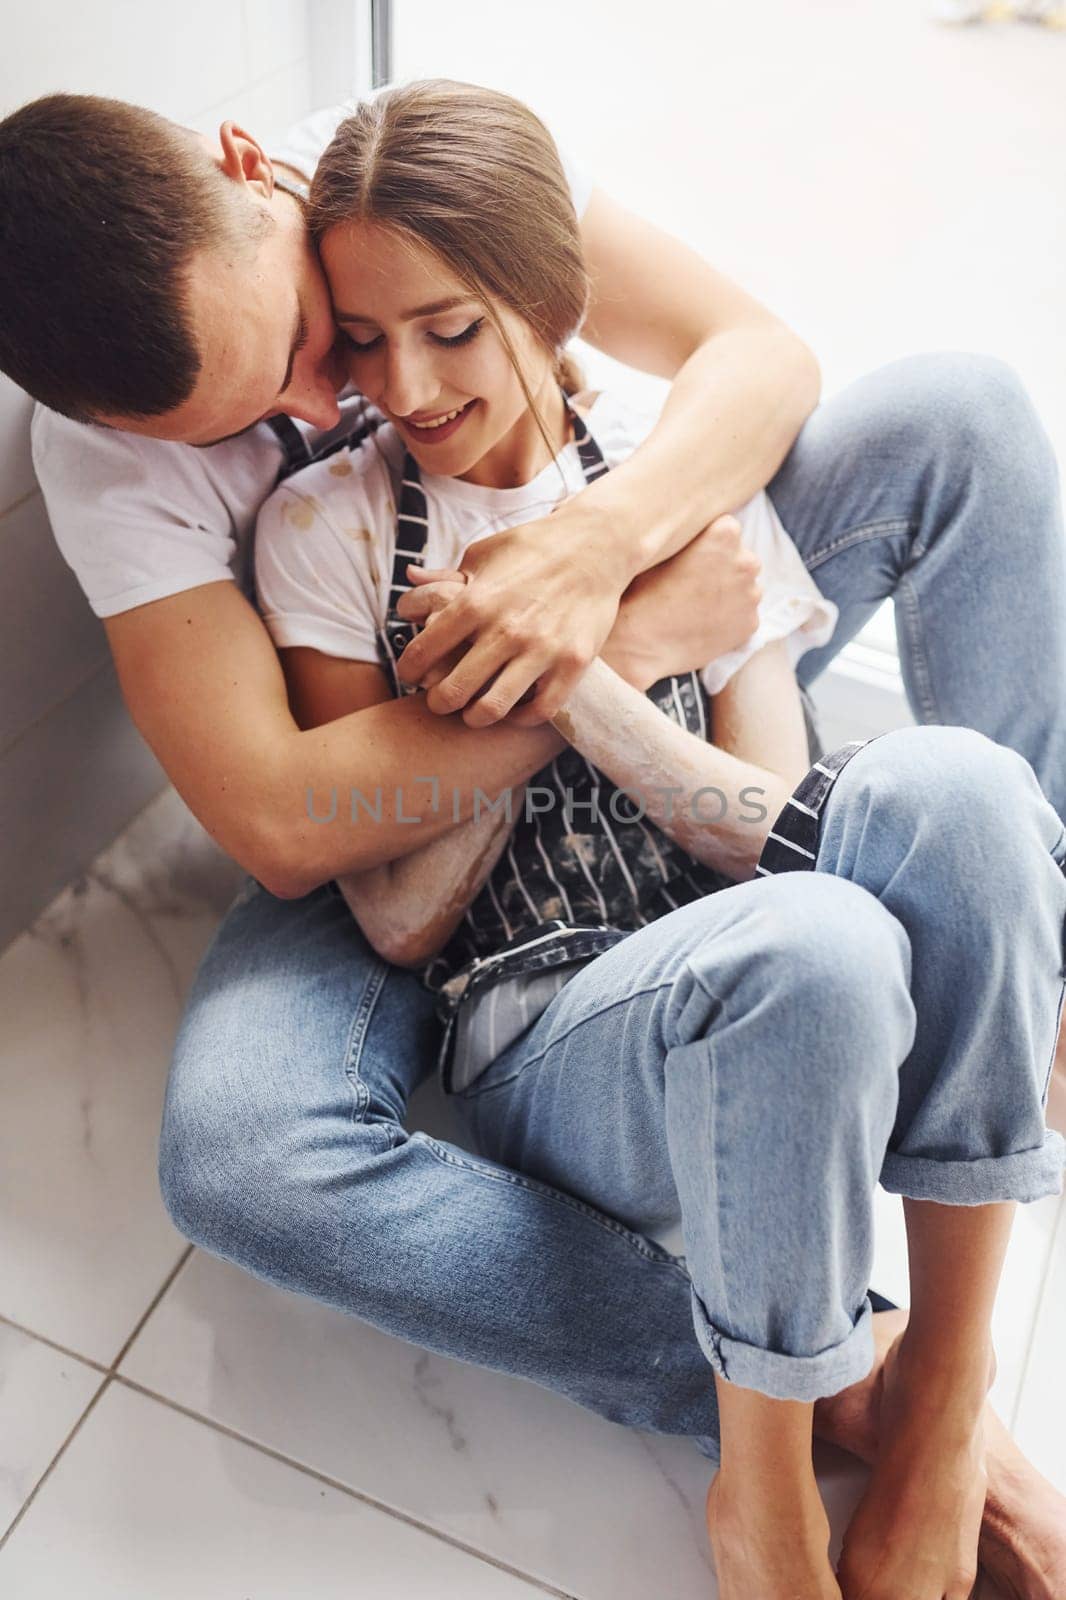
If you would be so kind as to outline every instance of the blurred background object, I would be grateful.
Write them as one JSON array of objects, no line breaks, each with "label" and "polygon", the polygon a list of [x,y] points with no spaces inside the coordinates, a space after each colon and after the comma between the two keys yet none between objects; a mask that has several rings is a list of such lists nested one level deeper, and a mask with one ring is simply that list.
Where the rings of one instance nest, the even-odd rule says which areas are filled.
[{"label": "blurred background object", "polygon": [[1066,0],[934,0],[932,15],[935,21],[950,24],[963,24],[983,22],[1001,22],[1014,20],[1038,23],[1056,29],[1066,28]]}]

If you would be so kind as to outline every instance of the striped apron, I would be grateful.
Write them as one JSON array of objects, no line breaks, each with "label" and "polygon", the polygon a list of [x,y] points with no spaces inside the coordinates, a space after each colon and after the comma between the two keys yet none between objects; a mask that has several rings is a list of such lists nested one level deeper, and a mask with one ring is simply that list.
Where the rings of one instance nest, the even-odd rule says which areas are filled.
[{"label": "striped apron", "polygon": [[[435,996],[444,1031],[437,1063],[445,1093],[460,1093],[511,1043],[537,1020],[554,996],[579,969],[637,929],[735,881],[689,855],[671,837],[641,816],[634,800],[570,746],[529,780],[505,850],[444,948],[421,971],[422,980]],[[407,562],[422,565],[428,528],[427,503],[416,460],[406,454],[397,514],[396,545],[387,613],[377,638],[381,659],[396,697],[419,690],[400,681],[395,663],[418,629],[395,613],[396,602],[412,586],[405,581]],[[819,816],[838,772],[865,741],[855,741],[815,763],[777,819],[760,859],[759,874],[814,867]],[[710,725],[710,701],[697,671],[661,679],[646,692],[661,712],[705,741]],[[567,398],[566,405],[585,478],[591,483],[609,469],[596,443]],[[810,747],[821,755],[809,697],[801,690]]]}]

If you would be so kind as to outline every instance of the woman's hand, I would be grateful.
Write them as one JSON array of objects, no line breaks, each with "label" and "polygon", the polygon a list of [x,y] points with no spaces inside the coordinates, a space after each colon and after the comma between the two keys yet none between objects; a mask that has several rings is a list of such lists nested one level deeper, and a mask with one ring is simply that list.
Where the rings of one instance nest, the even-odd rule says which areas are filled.
[{"label": "woman's hand", "polygon": [[758,581],[762,564],[758,557],[742,545],[740,522],[728,513],[714,521],[672,557],[634,578],[622,598],[616,623],[601,654],[606,663],[643,690],[664,677],[698,669],[744,643],[758,627],[758,610],[763,591]]},{"label": "woman's hand", "polygon": [[[430,669],[444,664],[446,672],[427,694],[428,709],[443,715],[465,707],[463,720],[470,727],[485,727],[501,720],[531,687],[536,698],[515,721],[526,727],[546,723],[564,704],[588,666],[599,653],[615,621],[622,592],[632,569],[603,559],[599,553],[605,546],[602,530],[583,539],[582,524],[573,524],[571,540],[561,547],[558,525],[545,519],[503,530],[478,540],[464,552],[462,569],[471,579],[427,628],[408,644],[398,662],[399,677],[409,683],[423,683]],[[417,620],[410,593],[398,602],[397,611],[408,620]]]}]

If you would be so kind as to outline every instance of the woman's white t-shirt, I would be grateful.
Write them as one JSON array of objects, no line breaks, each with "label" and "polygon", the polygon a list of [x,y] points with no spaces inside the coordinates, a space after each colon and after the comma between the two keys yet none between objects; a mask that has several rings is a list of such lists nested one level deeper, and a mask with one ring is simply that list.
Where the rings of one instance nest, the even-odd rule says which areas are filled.
[{"label": "woman's white t-shirt", "polygon": [[[309,646],[334,657],[381,664],[376,637],[387,615],[396,540],[396,502],[404,452],[403,441],[390,423],[359,445],[305,469],[279,486],[260,511],[255,540],[255,572],[259,608],[276,647]],[[764,490],[736,510],[745,544],[761,558],[759,627],[741,647],[705,665],[700,674],[708,694],[716,694],[745,661],[771,640],[786,639],[793,666],[808,649],[828,642],[836,625],[838,608],[818,591]],[[560,500],[583,490],[585,480],[575,444],[571,442],[528,484],[503,490],[422,472],[429,526],[421,564],[431,568],[457,568],[468,546],[497,531],[545,517]],[[609,467],[627,459],[652,429],[661,407],[606,392],[597,396],[585,419]]]}]

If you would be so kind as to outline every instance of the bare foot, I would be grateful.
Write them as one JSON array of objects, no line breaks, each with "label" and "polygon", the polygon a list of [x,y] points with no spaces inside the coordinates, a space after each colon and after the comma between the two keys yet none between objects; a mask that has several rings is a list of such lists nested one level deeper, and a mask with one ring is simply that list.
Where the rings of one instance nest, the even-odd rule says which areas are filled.
[{"label": "bare foot", "polygon": [[869,1483],[845,1533],[838,1575],[844,1600],[968,1600],[977,1576],[978,1546],[988,1486],[983,1412],[991,1371],[990,1352],[969,1371],[938,1371],[909,1348],[906,1334],[888,1352],[883,1369],[878,1448]]},{"label": "bare foot", "polygon": [[1061,1600],[1066,1594],[1066,1498],[1028,1462],[996,1414],[986,1407],[985,1428],[989,1484],[979,1550],[980,1565],[993,1577],[1007,1600]]},{"label": "bare foot", "polygon": [[874,1360],[870,1371],[865,1378],[844,1390],[815,1402],[813,1427],[815,1436],[847,1450],[868,1464],[873,1464],[878,1445],[884,1366],[889,1351],[907,1329],[909,1314],[905,1308],[873,1314],[872,1322]]},{"label": "bare foot", "polygon": [[[1030,1464],[992,1408],[985,1404],[984,1419],[988,1487],[979,1545],[979,1565],[995,1580],[1007,1600],[1062,1600],[1066,1593],[1066,1498]],[[876,1459],[885,1360],[907,1326],[907,1310],[876,1313],[873,1319],[875,1359],[868,1377],[838,1394],[816,1402],[814,1427],[816,1436],[847,1450],[870,1465]]]},{"label": "bare foot", "polygon": [[719,1600],[842,1600],[828,1557],[829,1525],[812,1472],[810,1484],[780,1499],[761,1499],[749,1486],[737,1493],[721,1469],[712,1482],[707,1496],[706,1517],[718,1582]]}]

